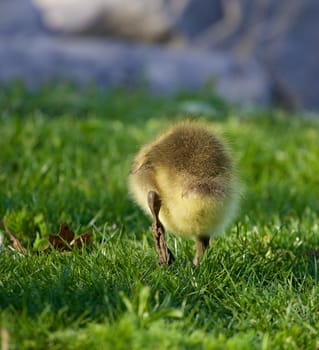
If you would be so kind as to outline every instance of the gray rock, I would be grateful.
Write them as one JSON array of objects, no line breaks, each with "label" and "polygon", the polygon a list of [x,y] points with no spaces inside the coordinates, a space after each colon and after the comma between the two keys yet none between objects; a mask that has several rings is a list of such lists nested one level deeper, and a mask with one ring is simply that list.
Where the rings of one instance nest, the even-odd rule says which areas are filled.
[{"label": "gray rock", "polygon": [[200,35],[204,32],[214,24],[222,19],[223,17],[221,2],[220,0],[191,0],[187,1],[184,1],[184,6],[183,11],[181,11],[176,19],[175,29],[179,34],[184,36],[190,40],[190,41]]},{"label": "gray rock", "polygon": [[[319,49],[319,0],[251,0],[90,0],[0,0],[0,34],[8,44],[16,36],[31,38],[28,42],[21,42],[20,50],[13,42],[8,52],[17,51],[18,57],[11,57],[12,62],[7,63],[7,73],[2,67],[2,78],[16,75],[12,73],[21,70],[17,62],[27,62],[32,69],[31,73],[22,73],[30,81],[36,68],[31,62],[33,58],[37,62],[40,75],[53,77],[50,71],[55,62],[75,62],[75,67],[69,67],[67,71],[63,63],[60,72],[57,64],[57,76],[76,76],[78,80],[84,80],[95,70],[94,76],[99,81],[134,85],[143,74],[153,91],[175,91],[176,86],[194,89],[203,85],[203,81],[213,76],[218,92],[230,100],[245,100],[250,90],[250,100],[259,101],[263,91],[267,90],[267,98],[260,101],[269,101],[269,81],[271,82],[272,94],[281,102],[293,107],[319,110]],[[40,11],[42,20],[50,30],[67,33],[87,34],[120,37],[137,41],[169,42],[185,48],[185,57],[177,51],[165,50],[161,52],[160,48],[150,48],[150,52],[128,46],[125,52],[129,59],[142,67],[140,70],[122,58],[120,64],[121,70],[115,69],[116,75],[104,67],[103,62],[97,63],[96,58],[88,58],[87,48],[91,45],[85,40],[86,50],[74,49],[81,44],[76,40],[57,38],[49,43],[47,39],[38,39],[30,37],[42,35],[48,30],[43,27],[38,11]],[[43,41],[47,41],[49,54],[42,54],[47,61],[43,61],[29,50],[28,43],[37,52],[45,52]],[[113,50],[109,49],[103,53],[107,62],[113,61]],[[93,60],[96,67],[91,69],[86,73],[87,65],[82,62]],[[99,52],[101,44],[92,41],[92,50]],[[219,63],[220,50],[229,54],[223,54],[224,65]],[[149,59],[142,60],[139,54],[142,50]],[[215,57],[211,61],[203,60],[201,56]],[[71,48],[71,54],[65,46],[66,39]],[[83,57],[75,58],[75,51]],[[27,68],[27,64],[21,63],[21,67]],[[236,62],[234,66],[228,60]],[[7,57],[3,51],[2,57]],[[241,57],[241,62],[235,57]],[[254,56],[260,65],[256,64]],[[82,73],[75,73],[78,69]]]},{"label": "gray rock", "polygon": [[243,104],[268,104],[270,99],[270,89],[266,76],[261,68],[255,61],[247,60],[242,62],[229,55],[218,52],[212,52],[196,51],[192,49],[181,49],[165,48],[158,46],[130,44],[97,39],[69,38],[61,38],[41,36],[28,40],[18,38],[12,39],[0,38],[0,81],[4,82],[22,78],[31,88],[42,83],[63,78],[85,84],[93,82],[102,87],[122,86],[133,87],[143,83],[155,93],[171,94],[181,89],[192,91],[200,89],[209,81],[214,81],[217,93],[228,101]]},{"label": "gray rock", "polygon": [[[42,12],[45,22],[49,28],[66,32],[112,35],[142,41],[157,41],[175,43],[209,49],[227,51],[248,59],[255,57],[263,66],[271,81],[275,96],[282,102],[294,107],[300,107],[319,110],[319,52],[318,48],[319,38],[319,0],[313,0],[208,0],[94,0],[90,1],[70,0],[34,0]],[[237,89],[232,79],[226,90]]]},{"label": "gray rock", "polygon": [[172,24],[176,16],[174,13],[174,7],[169,6],[166,0],[137,0],[133,1],[127,0],[101,0],[81,1],[59,0],[61,1],[43,0],[34,0],[34,3],[42,13],[43,19],[47,26],[54,30],[65,33],[70,33],[125,37],[125,38],[142,40],[147,41],[158,41],[163,39],[172,35]]},{"label": "gray rock", "polygon": [[219,0],[118,0],[102,0],[80,1],[61,0],[57,1],[49,0],[34,0],[34,4],[41,11],[44,21],[49,28],[62,32],[67,33],[89,34],[94,35],[114,36],[137,40],[158,42],[169,41],[175,41],[180,39],[187,40],[197,35],[210,26],[214,22],[221,18],[221,8]]},{"label": "gray rock", "polygon": [[[269,41],[264,45],[260,42],[256,50],[256,55],[258,55],[271,75],[279,98],[285,98],[287,104],[293,106],[319,110],[319,1],[315,0],[308,0],[303,2],[295,1],[286,2],[286,7],[282,11],[288,11],[289,7],[294,7],[294,13],[286,27],[282,31],[279,40],[273,39]],[[266,50],[266,55],[262,55],[264,50]]]},{"label": "gray rock", "polygon": [[270,86],[266,76],[261,67],[253,60],[240,61],[233,56],[218,51],[208,52],[189,49],[174,49],[164,50],[154,49],[148,53],[146,64],[144,67],[144,71],[150,86],[152,90],[167,93],[173,93],[179,90],[197,90],[204,87],[209,82],[213,83],[217,93],[228,101],[238,104],[261,104],[265,105],[270,103]]},{"label": "gray rock", "polygon": [[48,31],[42,23],[40,14],[38,10],[34,7],[30,0],[0,0],[0,35],[6,35],[10,36],[15,35],[22,35],[26,36],[38,34],[43,33],[47,33]]},{"label": "gray rock", "polygon": [[264,67],[272,83],[273,89],[279,100],[293,107],[300,107],[319,110],[319,0],[257,0],[253,1],[243,0],[231,0],[223,2],[225,15],[222,21],[207,30],[196,38],[194,44],[207,49],[211,48],[231,52],[244,57],[256,57]]}]

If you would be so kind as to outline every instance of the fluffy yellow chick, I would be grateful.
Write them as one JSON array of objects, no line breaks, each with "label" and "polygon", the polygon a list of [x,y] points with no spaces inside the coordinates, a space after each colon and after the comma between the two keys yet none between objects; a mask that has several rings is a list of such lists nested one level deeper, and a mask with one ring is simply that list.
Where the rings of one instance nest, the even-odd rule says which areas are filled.
[{"label": "fluffy yellow chick", "polygon": [[211,132],[209,128],[198,123],[192,122],[183,122],[172,127],[141,148],[134,160],[129,177],[129,188],[135,202],[147,213],[153,217],[153,224],[152,228],[159,259],[161,265],[169,264],[175,259],[167,247],[164,236],[165,232],[164,227],[169,231],[179,236],[196,238],[196,254],[193,262],[197,266],[209,243],[209,238],[219,233],[229,224],[235,213],[238,202],[237,182],[234,168],[229,151],[218,137]]}]

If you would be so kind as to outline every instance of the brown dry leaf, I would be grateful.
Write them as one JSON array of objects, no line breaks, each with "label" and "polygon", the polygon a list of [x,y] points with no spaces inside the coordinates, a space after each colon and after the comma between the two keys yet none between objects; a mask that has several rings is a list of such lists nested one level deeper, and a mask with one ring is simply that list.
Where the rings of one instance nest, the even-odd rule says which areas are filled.
[{"label": "brown dry leaf", "polygon": [[[75,238],[75,234],[69,227],[66,223],[61,223],[59,231],[57,235],[52,235],[54,234],[49,235],[49,245],[44,248],[41,252],[48,252],[53,248],[60,251],[71,251],[75,245],[80,251],[85,246],[90,243],[91,236],[91,232],[87,232]],[[4,219],[1,221],[5,231],[12,243],[13,248],[18,252],[24,255],[27,251],[20,241],[15,237],[9,229]]]},{"label": "brown dry leaf", "polygon": [[12,245],[15,250],[22,254],[24,254],[26,253],[26,249],[22,244],[12,233],[9,229],[7,225],[6,224],[5,220],[3,217],[2,224],[3,226],[5,231],[9,237],[12,242]]},{"label": "brown dry leaf", "polygon": [[63,251],[70,251],[76,245],[79,249],[83,249],[84,246],[89,244],[91,236],[90,232],[85,233],[75,238],[74,237],[74,233],[65,222],[60,225],[59,233],[56,235],[49,235],[49,241],[52,247],[58,250]]},{"label": "brown dry leaf", "polygon": [[70,247],[71,242],[74,238],[74,234],[73,232],[66,223],[61,223],[59,231],[57,235],[49,235],[49,241],[52,247],[56,248],[55,249],[63,251],[64,250],[71,250]]},{"label": "brown dry leaf", "polygon": [[73,241],[69,244],[72,246],[76,246],[75,245],[81,250],[82,248],[90,243],[91,236],[91,232],[87,232],[87,233],[82,234],[76,238],[72,240]]}]

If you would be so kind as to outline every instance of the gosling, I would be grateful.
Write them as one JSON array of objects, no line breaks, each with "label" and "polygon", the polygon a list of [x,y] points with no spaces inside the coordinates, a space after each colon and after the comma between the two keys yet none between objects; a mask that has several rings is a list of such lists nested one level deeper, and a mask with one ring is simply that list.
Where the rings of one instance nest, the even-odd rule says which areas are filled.
[{"label": "gosling", "polygon": [[198,123],[192,122],[182,122],[170,128],[142,147],[134,159],[129,177],[129,188],[134,201],[148,214],[153,217],[152,230],[160,264],[165,265],[170,264],[175,260],[165,241],[165,228],[170,232],[186,238],[194,237],[196,241],[196,252],[193,262],[196,267],[199,263],[209,243],[210,237],[218,235],[233,219],[239,199],[237,187],[236,173],[229,151],[219,138],[211,132],[209,128]]}]

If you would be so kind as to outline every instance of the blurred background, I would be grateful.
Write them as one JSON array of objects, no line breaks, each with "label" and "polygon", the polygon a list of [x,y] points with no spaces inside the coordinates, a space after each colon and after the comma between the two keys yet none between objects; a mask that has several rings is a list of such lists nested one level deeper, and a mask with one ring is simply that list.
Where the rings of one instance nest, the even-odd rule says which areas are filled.
[{"label": "blurred background", "polygon": [[20,79],[33,88],[45,82],[69,80],[81,85],[95,84],[102,88],[118,86],[132,89],[143,86],[155,93],[172,94],[180,90],[195,91],[204,88],[211,89],[229,102],[244,105],[258,104],[264,106],[278,104],[286,107],[319,111],[319,0],[133,0],[0,0],[0,83]]}]

